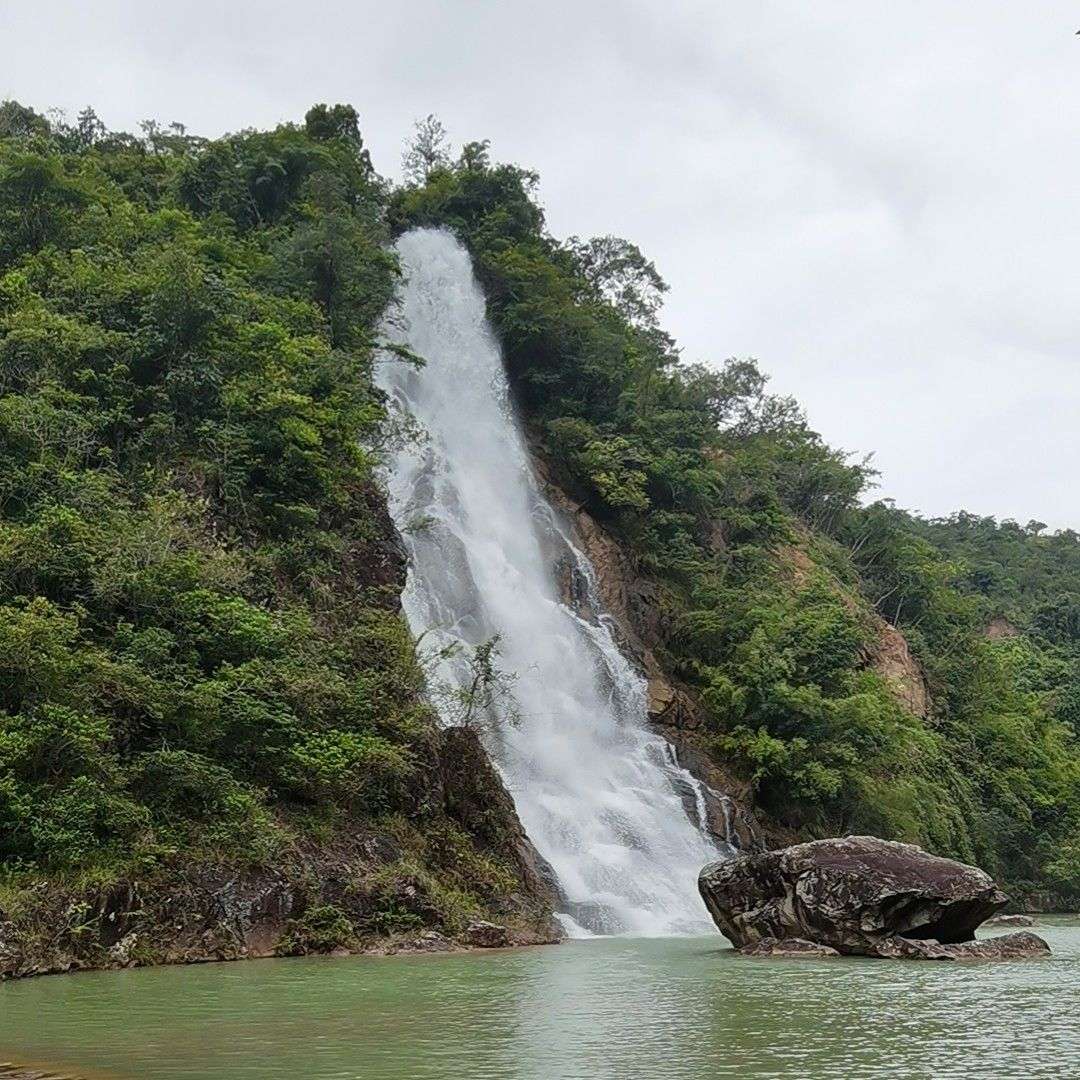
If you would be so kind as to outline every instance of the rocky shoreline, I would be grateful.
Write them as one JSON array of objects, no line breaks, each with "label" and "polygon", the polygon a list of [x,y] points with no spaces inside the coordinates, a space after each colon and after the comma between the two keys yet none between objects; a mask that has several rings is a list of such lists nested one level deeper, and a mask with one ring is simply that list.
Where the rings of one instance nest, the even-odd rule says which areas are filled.
[{"label": "rocky shoreline", "polygon": [[[426,930],[414,935],[397,935],[352,947],[338,947],[297,952],[287,952],[272,948],[259,950],[215,946],[204,950],[190,949],[179,955],[150,960],[131,955],[134,948],[113,949],[106,958],[99,960],[68,956],[0,969],[0,982],[32,977],[92,971],[118,971],[157,966],[182,966],[322,955],[333,958],[394,956],[398,955],[485,951],[559,944],[564,936],[554,928],[537,928],[509,927],[484,920],[474,920],[460,934],[448,935],[436,930]],[[0,1063],[0,1080],[8,1077]]]},{"label": "rocky shoreline", "polygon": [[481,879],[466,908],[433,869],[438,858],[448,878],[461,869],[451,854],[420,848],[426,833],[392,825],[381,828],[359,821],[317,841],[298,843],[274,860],[248,867],[185,858],[147,873],[78,888],[43,877],[30,878],[10,893],[0,912],[0,981],[43,974],[338,952],[365,954],[432,950],[435,936],[443,949],[523,945],[556,942],[562,934],[551,913],[558,898],[551,872],[525,835],[511,798],[473,730],[447,727],[438,733],[438,771],[428,778],[431,795],[425,827],[431,835],[468,836],[471,845],[456,857],[474,859],[480,872],[496,866],[500,874],[486,885]]}]

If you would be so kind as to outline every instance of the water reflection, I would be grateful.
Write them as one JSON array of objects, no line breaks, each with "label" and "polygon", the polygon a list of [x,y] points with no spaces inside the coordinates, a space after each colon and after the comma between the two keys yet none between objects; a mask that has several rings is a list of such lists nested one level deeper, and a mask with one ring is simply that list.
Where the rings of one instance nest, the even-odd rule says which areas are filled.
[{"label": "water reflection", "polygon": [[758,960],[736,957],[718,937],[687,939],[602,939],[529,950],[444,956],[297,960],[77,975],[26,981],[0,987],[0,1057],[112,1080],[297,1080],[576,1080],[807,1077],[815,1080],[1022,1077],[1039,1080],[1080,1075],[1080,1037],[1073,1014],[1080,999],[1080,922],[1059,920],[1039,928],[1056,952],[1053,960],[972,966],[851,960]]}]

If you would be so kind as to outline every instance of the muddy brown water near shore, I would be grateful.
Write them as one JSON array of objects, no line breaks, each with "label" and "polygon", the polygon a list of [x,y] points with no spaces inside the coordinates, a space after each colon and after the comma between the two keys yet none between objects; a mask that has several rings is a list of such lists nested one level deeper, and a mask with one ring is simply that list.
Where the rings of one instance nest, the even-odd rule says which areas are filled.
[{"label": "muddy brown water near shore", "polygon": [[370,1080],[594,1080],[630,1076],[659,1080],[798,1077],[963,1080],[1009,1077],[1043,1080],[1080,1076],[1080,917],[1041,916],[1035,929],[1055,950],[1050,959],[1000,964],[957,964],[844,958],[775,960],[738,957],[722,938],[598,939],[520,950],[384,957],[317,958],[78,974],[0,985],[0,1058],[86,1080]]}]

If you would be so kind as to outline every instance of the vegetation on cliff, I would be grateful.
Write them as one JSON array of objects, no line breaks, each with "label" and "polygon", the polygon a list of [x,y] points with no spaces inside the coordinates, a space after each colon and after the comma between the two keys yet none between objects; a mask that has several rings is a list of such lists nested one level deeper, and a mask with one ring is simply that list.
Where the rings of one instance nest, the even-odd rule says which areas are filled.
[{"label": "vegetation on cliff", "polygon": [[[471,143],[452,159],[429,123],[413,149],[411,181],[390,203],[393,226],[446,225],[459,234],[472,251],[521,408],[540,447],[569,491],[625,542],[640,571],[660,584],[663,661],[696,694],[705,717],[705,741],[717,760],[736,763],[753,786],[757,804],[785,835],[819,836],[858,830],[918,842],[935,851],[979,863],[1025,892],[1043,889],[1075,896],[1080,889],[1080,758],[1076,744],[1078,567],[1080,537],[965,518],[926,523],[884,502],[861,505],[873,470],[821,441],[793,400],[769,394],[765,375],[748,359],[705,366],[684,363],[656,320],[665,285],[653,265],[633,244],[613,237],[559,242],[545,231],[533,172],[491,162],[486,144]],[[920,709],[874,663],[886,622],[903,631],[920,666]],[[1010,638],[986,634],[991,619],[1006,613],[1024,630]]]},{"label": "vegetation on cliff", "polygon": [[[441,799],[442,742],[421,692],[422,675],[397,605],[404,567],[372,470],[386,415],[372,380],[378,323],[393,295],[398,273],[384,222],[385,184],[371,169],[351,107],[314,107],[304,123],[209,142],[150,124],[140,137],[108,132],[89,109],[74,124],[50,121],[10,101],[0,108],[0,732],[0,850],[6,887],[0,905],[7,920],[34,908],[32,887],[43,878],[79,889],[186,874],[194,864],[254,868],[298,866],[306,844],[371,834],[380,838],[378,855],[357,861],[356,890],[369,898],[370,930],[423,922],[451,926],[510,892],[508,869],[446,812]],[[395,865],[411,898],[395,909]],[[362,865],[382,875],[365,885]]]}]

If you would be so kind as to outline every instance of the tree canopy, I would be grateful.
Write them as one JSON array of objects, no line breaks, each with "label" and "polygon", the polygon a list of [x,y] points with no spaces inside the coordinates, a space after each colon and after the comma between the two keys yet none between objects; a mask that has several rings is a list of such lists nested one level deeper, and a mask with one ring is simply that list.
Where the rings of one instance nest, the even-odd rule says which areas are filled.
[{"label": "tree canopy", "polygon": [[[300,123],[203,140],[177,124],[145,123],[139,135],[110,131],[90,109],[71,123],[7,101],[0,108],[0,539],[0,853],[15,870],[150,866],[202,851],[253,861],[336,822],[426,813],[432,725],[416,657],[383,562],[390,530],[374,468],[387,414],[371,377],[381,323],[400,273],[388,242],[395,232],[419,224],[452,228],[470,249],[529,437],[563,487],[619,539],[655,592],[659,659],[701,704],[704,748],[740,775],[778,836],[871,831],[979,862],[1027,894],[1080,895],[1080,537],[965,514],[925,521],[884,502],[864,505],[873,468],[824,442],[792,399],[774,394],[753,359],[686,363],[658,318],[667,285],[634,243],[612,236],[559,241],[547,231],[533,171],[495,161],[486,141],[468,142],[455,157],[435,116],[420,121],[397,188],[373,171],[352,106],[315,104]],[[907,638],[930,704],[916,710],[877,660],[890,627]]]}]

